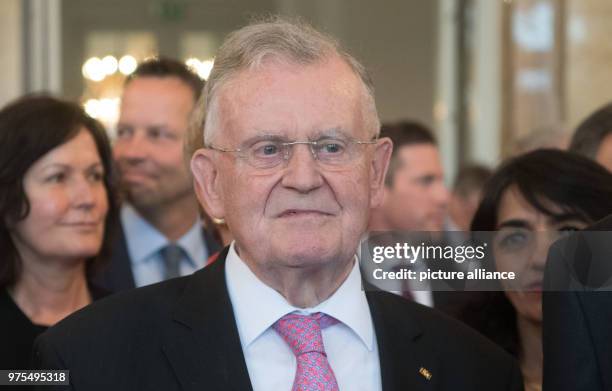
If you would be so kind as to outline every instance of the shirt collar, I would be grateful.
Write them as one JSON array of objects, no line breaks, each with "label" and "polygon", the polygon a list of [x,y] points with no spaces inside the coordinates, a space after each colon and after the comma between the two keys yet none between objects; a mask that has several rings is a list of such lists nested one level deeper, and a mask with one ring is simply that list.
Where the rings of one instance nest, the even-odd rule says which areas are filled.
[{"label": "shirt collar", "polygon": [[[130,205],[126,203],[121,207],[121,220],[124,230],[127,246],[131,261],[134,264],[146,262],[162,248],[170,243],[168,239],[152,225],[147,221]],[[195,267],[198,261],[205,262],[206,260],[199,260],[203,251],[205,254],[205,248],[202,237],[202,226],[199,216],[195,223],[186,234],[181,237],[177,242],[186,253],[189,261]]]},{"label": "shirt collar", "polygon": [[360,270],[356,261],[347,278],[330,298],[313,308],[303,309],[295,307],[288,303],[282,295],[259,280],[246,264],[239,257],[235,249],[235,242],[231,243],[226,260],[226,279],[228,290],[235,314],[241,338],[244,346],[248,346],[252,343],[281,317],[291,312],[308,313],[322,312],[339,320],[360,338],[368,350],[372,351],[375,337],[368,303],[362,288]]}]

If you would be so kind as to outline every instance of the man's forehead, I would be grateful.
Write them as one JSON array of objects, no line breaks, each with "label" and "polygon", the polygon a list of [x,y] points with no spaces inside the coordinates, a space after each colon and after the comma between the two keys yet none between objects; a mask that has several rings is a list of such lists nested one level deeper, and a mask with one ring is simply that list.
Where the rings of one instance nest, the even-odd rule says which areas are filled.
[{"label": "man's forehead", "polygon": [[272,63],[258,68],[241,71],[225,84],[219,92],[217,101],[222,127],[227,134],[241,139],[258,135],[273,135],[294,138],[298,137],[309,138],[334,134],[349,137],[358,137],[362,122],[361,97],[358,83],[349,67],[343,64],[318,63],[309,65]]},{"label": "man's forehead", "polygon": [[193,98],[193,92],[190,86],[178,77],[174,76],[155,77],[153,76],[140,76],[142,77],[137,77],[127,83],[124,88],[124,95],[131,95],[146,94],[152,91],[159,91],[174,92],[182,94],[186,93]]},{"label": "man's forehead", "polygon": [[412,170],[430,170],[434,169],[441,172],[442,168],[438,148],[434,144],[426,143],[406,145],[400,146],[397,155],[398,162],[400,167],[406,167]]},{"label": "man's forehead", "polygon": [[243,136],[242,142],[246,143],[266,140],[288,142],[297,140],[306,141],[306,140],[313,141],[329,138],[348,140],[354,139],[354,133],[351,129],[338,126],[337,127],[321,128],[314,128],[309,131],[303,132],[296,131],[295,129],[288,129],[278,128],[274,130],[270,130],[266,129],[262,130],[257,128],[249,129],[237,133]]},{"label": "man's forehead", "polygon": [[125,88],[122,97],[120,115],[125,115],[127,110],[132,114],[142,113],[143,116],[155,117],[159,117],[163,118],[170,113],[176,113],[182,115],[188,115],[195,105],[195,101],[192,90],[182,81],[175,77],[166,77],[162,78],[152,77],[141,77],[133,80],[128,83]]},{"label": "man's forehead", "polygon": [[438,147],[436,145],[429,143],[419,143],[417,144],[412,144],[404,145],[400,146],[397,152],[398,156],[404,160],[422,159],[426,158],[434,160],[437,160],[439,157]]}]

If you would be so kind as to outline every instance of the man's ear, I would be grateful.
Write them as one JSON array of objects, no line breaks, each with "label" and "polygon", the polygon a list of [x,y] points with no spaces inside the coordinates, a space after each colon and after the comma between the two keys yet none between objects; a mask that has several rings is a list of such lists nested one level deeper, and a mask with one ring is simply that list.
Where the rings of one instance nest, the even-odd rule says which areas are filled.
[{"label": "man's ear", "polygon": [[384,195],[385,178],[387,173],[388,168],[393,148],[393,144],[390,138],[380,138],[375,147],[374,155],[371,164],[370,182],[371,190],[371,195],[370,208],[378,207],[382,203]]},{"label": "man's ear", "polygon": [[221,219],[225,217],[225,211],[222,194],[218,167],[212,155],[215,151],[203,148],[195,151],[192,157],[190,165],[194,180],[194,188],[198,199],[203,209],[213,218]]}]

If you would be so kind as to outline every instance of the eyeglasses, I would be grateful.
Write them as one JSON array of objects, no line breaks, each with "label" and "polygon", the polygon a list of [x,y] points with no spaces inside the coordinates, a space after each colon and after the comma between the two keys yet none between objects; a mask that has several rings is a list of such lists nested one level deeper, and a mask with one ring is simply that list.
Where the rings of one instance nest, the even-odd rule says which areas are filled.
[{"label": "eyeglasses", "polygon": [[229,152],[236,153],[238,157],[242,158],[251,166],[258,169],[267,169],[276,167],[282,163],[286,164],[292,156],[294,146],[300,144],[309,145],[313,158],[322,164],[334,167],[340,167],[345,166],[353,162],[360,154],[362,145],[376,144],[378,140],[374,139],[369,141],[349,140],[338,138],[323,138],[316,141],[300,141],[284,142],[277,140],[273,140],[257,141],[246,147],[237,149],[230,149],[209,145],[207,148],[221,152]]}]

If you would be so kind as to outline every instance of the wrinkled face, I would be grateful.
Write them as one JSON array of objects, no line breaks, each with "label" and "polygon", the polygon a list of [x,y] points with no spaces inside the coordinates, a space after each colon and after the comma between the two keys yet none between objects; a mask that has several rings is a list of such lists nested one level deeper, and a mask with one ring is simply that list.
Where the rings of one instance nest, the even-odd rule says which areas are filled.
[{"label": "wrinkled face", "polygon": [[392,186],[385,188],[385,196],[383,206],[383,211],[386,219],[394,230],[437,231],[442,231],[449,199],[449,193],[444,183],[443,172],[437,147],[431,144],[418,144],[402,146],[397,153],[398,165],[394,174]]},{"label": "wrinkled face", "polygon": [[506,283],[506,295],[519,315],[532,321],[541,322],[542,318],[542,307],[541,296],[544,269],[550,245],[562,235],[569,231],[574,231],[585,228],[588,224],[584,219],[572,214],[565,213],[562,208],[555,205],[548,205],[551,211],[555,212],[555,216],[551,217],[539,211],[526,201],[516,187],[510,187],[504,193],[499,204],[497,225],[493,251],[497,270],[516,273],[518,280],[510,286]]},{"label": "wrinkled face", "polygon": [[36,258],[45,260],[54,259],[70,260],[87,258],[96,255],[100,249],[103,238],[105,218],[108,208],[107,192],[103,182],[104,170],[92,136],[87,130],[83,129],[77,136],[52,150],[35,162],[29,169],[24,177],[24,190],[31,207],[28,216],[14,225],[11,230],[11,236],[22,259]]},{"label": "wrinkled face", "polygon": [[[357,157],[348,164],[330,168],[315,160],[308,145],[295,145],[288,161],[270,169],[256,169],[235,153],[224,153],[208,149],[198,151],[192,162],[199,198],[210,205],[213,217],[224,217],[235,237],[240,256],[247,262],[264,268],[268,266],[308,267],[337,262],[349,262],[354,255],[361,235],[366,230],[369,207],[379,201],[381,184],[391,147],[389,140],[385,138],[374,145],[359,145]],[[259,140],[277,139],[285,141],[314,141],[326,136],[335,136],[359,140],[371,140],[376,130],[365,128],[362,108],[363,86],[345,63],[334,57],[323,63],[305,66],[278,62],[269,62],[254,70],[242,71],[219,91],[220,129],[213,138],[213,146],[231,149],[243,148]]]},{"label": "wrinkled face", "polygon": [[597,162],[602,165],[607,169],[612,172],[612,133],[604,138],[597,152],[596,159]]},{"label": "wrinkled face", "polygon": [[174,77],[159,78],[155,77],[141,77],[133,80],[127,84],[122,98],[120,118],[117,129],[117,138],[114,145],[114,155],[119,167],[123,187],[130,202],[138,209],[158,208],[168,204],[179,202],[192,194],[192,184],[188,169],[183,161],[183,142],[187,131],[189,118],[194,102],[192,90],[182,81]]}]

